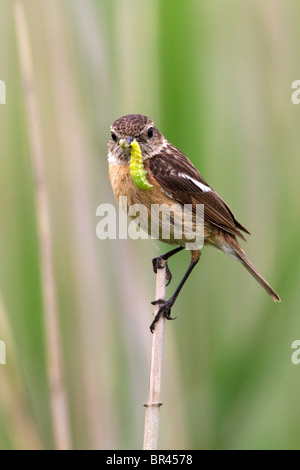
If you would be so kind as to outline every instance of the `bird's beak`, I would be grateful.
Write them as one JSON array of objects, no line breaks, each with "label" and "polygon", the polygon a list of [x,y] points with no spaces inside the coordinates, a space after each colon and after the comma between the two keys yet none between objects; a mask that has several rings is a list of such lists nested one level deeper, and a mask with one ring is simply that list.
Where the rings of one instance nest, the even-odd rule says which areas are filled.
[{"label": "bird's beak", "polygon": [[128,139],[121,139],[119,140],[119,144],[121,148],[126,149],[130,147],[133,140],[133,138],[131,137],[126,138]]}]

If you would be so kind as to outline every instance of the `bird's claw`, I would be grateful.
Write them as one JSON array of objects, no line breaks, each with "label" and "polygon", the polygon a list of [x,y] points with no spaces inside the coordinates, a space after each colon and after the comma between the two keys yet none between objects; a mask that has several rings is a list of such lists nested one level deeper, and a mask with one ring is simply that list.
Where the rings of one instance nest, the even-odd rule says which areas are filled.
[{"label": "bird's claw", "polygon": [[170,315],[172,306],[173,306],[174,302],[172,298],[168,300],[164,300],[160,299],[152,301],[151,304],[154,305],[160,304],[161,305],[153,321],[150,326],[150,330],[152,334],[153,333],[155,326],[155,325],[159,319],[162,315],[168,320],[174,320],[178,317],[173,317]]},{"label": "bird's claw", "polygon": [[[162,261],[167,261],[163,259],[165,258],[160,257],[152,258],[153,270],[156,275],[158,269],[162,269],[164,266],[162,263]],[[167,287],[170,283],[172,279],[172,274],[170,270],[169,269],[167,262],[166,263],[166,285]]]},{"label": "bird's claw", "polygon": [[167,287],[170,283],[172,279],[172,274],[170,270],[169,271],[168,263],[166,266],[166,285]]}]

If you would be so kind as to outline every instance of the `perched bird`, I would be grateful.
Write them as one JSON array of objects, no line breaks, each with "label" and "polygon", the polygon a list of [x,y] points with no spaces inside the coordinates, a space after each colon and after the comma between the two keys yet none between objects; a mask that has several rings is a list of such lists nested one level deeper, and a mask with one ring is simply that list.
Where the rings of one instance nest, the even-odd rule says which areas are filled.
[{"label": "perched bird", "polygon": [[[250,234],[246,228],[237,221],[235,215],[221,197],[210,187],[187,157],[164,137],[148,117],[136,113],[118,118],[111,126],[111,137],[108,143],[108,149],[109,175],[115,197],[119,203],[121,196],[126,196],[128,209],[134,204],[141,204],[146,207],[146,216],[145,225],[150,231],[151,225],[151,207],[158,204],[163,207],[168,207],[175,203],[182,207],[190,203],[192,210],[192,216],[196,216],[196,204],[204,204],[204,245],[210,245],[215,247],[241,262],[245,267],[272,298],[276,302],[280,302],[280,297],[259,273],[249,260],[238,242],[237,237],[245,240],[243,233]],[[201,250],[197,248],[190,251],[191,259],[189,266],[181,282],[169,300],[162,300],[151,302],[160,304],[160,308],[150,328],[152,332],[159,317],[163,314],[167,319],[171,319],[171,309],[182,287],[201,256]],[[178,247],[171,251],[152,260],[154,271],[158,270],[160,259],[167,260],[186,246],[187,241],[183,235],[181,239],[175,238],[173,230],[167,240],[160,235],[159,239]],[[156,222],[162,230],[162,216]],[[167,268],[167,280],[171,281],[171,273]]]}]

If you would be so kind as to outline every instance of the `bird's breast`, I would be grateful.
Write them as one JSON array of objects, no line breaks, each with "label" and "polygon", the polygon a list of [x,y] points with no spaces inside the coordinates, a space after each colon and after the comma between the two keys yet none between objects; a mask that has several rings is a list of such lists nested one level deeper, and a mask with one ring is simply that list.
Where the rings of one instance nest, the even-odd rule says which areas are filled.
[{"label": "bird's breast", "polygon": [[[141,189],[133,182],[130,172],[129,164],[109,165],[109,176],[115,197],[119,205],[125,209],[124,202],[127,206],[127,213],[130,218],[135,219],[138,213],[138,221],[142,229],[152,235],[154,231],[154,237],[172,244],[184,245],[188,239],[189,241],[194,236],[186,236],[183,232],[183,222],[184,224],[184,232],[187,234],[198,232],[195,226],[195,211],[183,214],[183,206],[170,197],[161,187],[152,175],[146,160],[144,167],[147,172],[146,179],[152,185],[152,189]],[[210,231],[205,222],[204,231],[204,239],[208,237]],[[119,199],[123,197],[127,199]],[[164,231],[166,235],[163,235]]]},{"label": "bird's breast", "polygon": [[109,165],[109,176],[115,197],[118,203],[120,196],[127,196],[128,209],[132,204],[142,204],[148,208],[146,209],[151,209],[151,204],[172,204],[174,201],[163,192],[160,186],[151,174],[146,160],[144,167],[147,172],[146,179],[152,185],[152,189],[141,189],[135,184],[131,176],[129,164],[124,165]]}]

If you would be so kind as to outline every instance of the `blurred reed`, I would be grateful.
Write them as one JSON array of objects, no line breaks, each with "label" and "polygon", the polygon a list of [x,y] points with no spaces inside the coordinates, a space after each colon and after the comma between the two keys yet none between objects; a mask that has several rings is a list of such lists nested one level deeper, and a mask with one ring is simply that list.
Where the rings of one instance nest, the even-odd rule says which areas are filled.
[{"label": "blurred reed", "polygon": [[36,217],[38,225],[38,233],[41,280],[43,294],[47,348],[48,368],[50,392],[50,397],[53,425],[54,442],[56,450],[69,450],[71,446],[70,425],[63,370],[63,362],[57,304],[54,269],[53,263],[52,230],[50,216],[49,197],[45,173],[45,158],[43,146],[43,136],[34,73],[32,54],[28,28],[28,23],[24,10],[23,0],[14,0],[13,2],[21,71],[23,84],[25,105],[27,113],[27,120],[32,162],[33,181],[35,192]]}]

